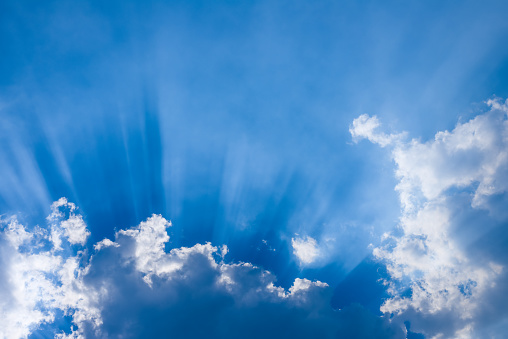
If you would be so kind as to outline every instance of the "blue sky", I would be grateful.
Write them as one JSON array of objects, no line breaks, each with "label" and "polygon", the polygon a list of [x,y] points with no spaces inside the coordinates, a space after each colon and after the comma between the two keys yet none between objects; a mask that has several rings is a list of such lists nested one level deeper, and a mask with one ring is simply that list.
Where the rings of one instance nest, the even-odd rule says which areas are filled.
[{"label": "blue sky", "polygon": [[[34,321],[17,323],[18,332],[5,329],[4,337],[53,337],[62,332],[69,337],[202,337],[193,324],[199,322],[211,337],[246,337],[245,328],[255,337],[307,336],[319,328],[323,337],[391,338],[474,337],[499,338],[507,324],[508,309],[502,305],[484,306],[504,291],[486,285],[506,286],[506,211],[508,180],[505,152],[508,60],[508,4],[501,1],[474,2],[436,1],[318,1],[158,1],[58,2],[4,1],[0,3],[0,208],[2,223],[0,278],[5,302],[0,311],[14,322],[32,313]],[[46,295],[31,306],[14,287],[29,276]],[[76,281],[67,288],[62,262],[80,262],[72,275]],[[148,234],[152,248],[140,240],[144,231],[167,225],[153,214],[172,222],[169,228]],[[41,269],[29,267],[42,256],[55,265]],[[119,319],[129,319],[127,328]]]}]

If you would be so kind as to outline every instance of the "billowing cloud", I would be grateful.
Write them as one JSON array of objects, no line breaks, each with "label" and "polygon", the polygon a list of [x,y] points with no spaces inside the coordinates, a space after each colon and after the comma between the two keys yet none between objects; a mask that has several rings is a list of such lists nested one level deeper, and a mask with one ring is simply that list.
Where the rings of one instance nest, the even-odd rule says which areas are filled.
[{"label": "billowing cloud", "polygon": [[292,238],[291,241],[292,246],[294,255],[298,258],[300,264],[305,265],[311,264],[317,260],[320,255],[320,251],[317,242],[314,238],[308,236],[304,238]]},{"label": "billowing cloud", "polygon": [[395,315],[395,319],[410,320],[413,331],[419,331],[436,338],[449,337],[465,338],[470,337],[484,337],[485,333],[494,338],[499,336],[490,332],[508,313],[507,305],[493,299],[495,295],[505,300],[507,280],[506,269],[507,262],[504,245],[508,239],[506,204],[508,200],[508,105],[497,100],[488,101],[489,111],[464,123],[460,123],[451,131],[438,132],[433,140],[424,142],[414,139],[406,141],[399,135],[387,134],[379,130],[380,124],[375,117],[361,116],[352,123],[351,132],[354,139],[366,138],[383,147],[390,145],[399,183],[396,188],[399,194],[402,208],[399,231],[385,235],[385,245],[374,249],[374,256],[385,262],[393,280],[389,282],[392,297],[383,304],[381,311]]},{"label": "billowing cloud", "polygon": [[[47,218],[51,225],[51,239],[55,248],[60,250],[61,238],[63,235],[70,244],[76,244],[85,245],[87,239],[90,234],[86,226],[81,215],[76,215],[74,212],[76,208],[75,204],[68,202],[66,198],[62,198],[52,204],[51,207],[52,212]],[[64,215],[61,210],[63,207],[69,210],[69,216],[64,220],[60,220]]]},{"label": "billowing cloud", "polygon": [[[0,248],[2,261],[0,279],[2,302],[0,306],[0,338],[25,338],[40,331],[59,338],[137,338],[170,336],[176,338],[260,338],[292,337],[297,338],[319,337],[326,338],[404,338],[404,329],[391,323],[388,318],[375,316],[357,304],[336,312],[329,306],[332,290],[325,282],[297,278],[288,290],[278,286],[275,276],[270,272],[249,263],[227,263],[224,258],[227,253],[227,246],[217,247],[209,243],[169,249],[167,229],[172,224],[160,215],[154,215],[137,226],[116,232],[114,239],[105,239],[93,245],[87,250],[85,246],[89,232],[75,205],[62,198],[53,204],[47,227],[26,228],[14,218],[3,221]],[[50,325],[60,320],[65,315],[72,323],[64,328]]]},{"label": "billowing cloud", "polygon": [[100,314],[94,303],[95,291],[83,285],[81,278],[86,270],[79,264],[83,257],[83,252],[72,248],[73,244],[85,242],[88,231],[81,229],[82,217],[74,215],[75,205],[67,203],[66,199],[62,199],[52,205],[52,213],[48,219],[50,223],[49,229],[38,227],[28,230],[14,218],[2,221],[3,229],[0,235],[0,249],[2,258],[0,284],[3,288],[0,306],[0,336],[4,338],[25,338],[42,323],[49,323],[55,320],[57,312],[72,313],[75,320],[86,319],[95,326],[100,325]]}]

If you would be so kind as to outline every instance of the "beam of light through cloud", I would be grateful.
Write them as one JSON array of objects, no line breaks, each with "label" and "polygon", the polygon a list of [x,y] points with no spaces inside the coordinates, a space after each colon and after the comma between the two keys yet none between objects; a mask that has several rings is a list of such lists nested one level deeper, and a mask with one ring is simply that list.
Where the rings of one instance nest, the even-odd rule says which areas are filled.
[{"label": "beam of light through cloud", "polygon": [[483,337],[508,314],[508,308],[492,298],[505,299],[508,277],[506,271],[507,262],[502,243],[508,239],[506,204],[508,200],[508,102],[495,99],[487,101],[488,111],[464,123],[458,123],[452,131],[438,132],[433,140],[425,142],[416,139],[404,140],[382,131],[376,118],[363,115],[354,121],[350,130],[354,138],[365,138],[384,147],[391,147],[399,182],[396,187],[402,208],[398,232],[386,233],[384,244],[374,249],[373,254],[387,266],[391,279],[387,280],[391,297],[385,301],[381,308],[383,312],[393,314],[395,319],[410,320],[412,328],[431,337],[447,337],[466,338]]},{"label": "beam of light through cloud", "polygon": [[0,2],[0,327],[9,337],[50,338],[55,336],[79,338],[117,337],[248,338],[320,337],[327,338],[496,338],[508,331],[507,296],[507,208],[505,103],[492,99],[486,107],[482,101],[494,95],[508,98],[508,1],[336,1],[260,0],[256,1],[144,0],[86,0],[81,2],[9,0]]}]

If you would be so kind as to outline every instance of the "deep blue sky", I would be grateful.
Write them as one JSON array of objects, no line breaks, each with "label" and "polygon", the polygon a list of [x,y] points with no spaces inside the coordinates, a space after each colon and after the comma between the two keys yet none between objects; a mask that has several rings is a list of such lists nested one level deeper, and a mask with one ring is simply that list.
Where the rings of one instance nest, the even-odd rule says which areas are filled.
[{"label": "deep blue sky", "polygon": [[[378,245],[381,235],[397,226],[400,209],[389,152],[366,143],[352,144],[349,126],[362,113],[377,115],[392,131],[405,131],[424,140],[478,114],[483,101],[493,96],[508,97],[508,3],[503,1],[165,1],[94,1],[71,3],[55,1],[0,1],[0,214],[16,213],[30,224],[41,223],[52,202],[63,196],[78,205],[91,231],[90,244],[114,235],[115,230],[134,226],[156,212],[172,220],[170,247],[189,246],[210,241],[215,245],[228,244],[230,261],[248,261],[273,271],[281,285],[288,288],[296,277],[307,277],[350,288],[347,296],[334,296],[337,303],[359,302],[373,311],[380,307],[382,292],[372,285],[380,273],[370,259],[369,244]],[[291,238],[296,235],[313,237],[322,243],[332,239],[324,260],[303,269],[292,255]],[[357,291],[375,289],[374,295],[354,297]]]}]

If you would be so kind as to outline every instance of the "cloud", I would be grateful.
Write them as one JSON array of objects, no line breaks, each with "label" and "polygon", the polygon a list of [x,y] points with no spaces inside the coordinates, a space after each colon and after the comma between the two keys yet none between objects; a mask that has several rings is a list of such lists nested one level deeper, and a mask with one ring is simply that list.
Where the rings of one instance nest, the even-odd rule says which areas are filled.
[{"label": "cloud", "polygon": [[[0,234],[0,249],[3,260],[1,264],[0,284],[3,288],[0,306],[0,336],[6,338],[22,338],[26,337],[41,324],[53,322],[58,311],[67,313],[73,310],[73,317],[77,320],[87,318],[91,324],[98,325],[100,321],[98,310],[93,304],[94,292],[82,284],[80,278],[86,271],[79,265],[84,252],[73,252],[71,247],[76,241],[74,230],[66,232],[69,223],[69,219],[73,220],[76,216],[72,214],[66,219],[61,219],[64,215],[59,207],[73,207],[62,200],[62,204],[54,204],[51,219],[50,231],[39,227],[28,230],[14,218],[2,221],[3,230]],[[78,233],[84,234],[81,229]]]},{"label": "cloud", "polygon": [[[0,337],[21,338],[43,331],[42,326],[54,336],[60,338],[132,338],[169,336],[177,338],[242,338],[311,337],[336,338],[344,337],[369,338],[404,338],[404,329],[384,317],[377,317],[357,304],[335,312],[330,306],[331,290],[327,283],[297,277],[289,290],[277,286],[276,277],[270,272],[249,263],[226,263],[227,247],[216,247],[209,243],[169,249],[167,229],[172,224],[160,215],[154,215],[135,227],[116,232],[114,239],[105,239],[93,245],[91,252],[84,247],[88,231],[75,205],[63,198],[52,204],[52,214],[47,218],[48,226],[28,229],[14,218],[3,221],[0,244],[2,264],[0,268],[1,304]],[[63,328],[53,325],[64,315],[71,321],[71,327]]]},{"label": "cloud", "polygon": [[308,236],[304,238],[292,238],[291,243],[293,248],[293,252],[300,262],[301,265],[306,265],[311,264],[317,260],[320,256],[320,251],[317,242],[314,238]]},{"label": "cloud", "polygon": [[508,280],[505,267],[508,262],[504,243],[508,238],[506,227],[508,215],[503,207],[508,201],[508,105],[497,100],[488,100],[490,110],[464,123],[460,123],[451,131],[438,132],[433,140],[422,142],[416,139],[405,141],[397,135],[380,133],[378,119],[363,115],[354,121],[350,132],[355,140],[366,138],[382,147],[391,146],[393,159],[396,165],[397,186],[402,208],[399,229],[391,234],[386,234],[384,245],[374,249],[374,255],[386,264],[392,279],[389,284],[392,297],[383,304],[381,311],[394,314],[394,319],[410,320],[412,330],[425,333],[431,337],[478,337],[508,314],[508,308],[493,299],[493,295],[505,295]]},{"label": "cloud", "polygon": [[382,147],[384,147],[394,143],[398,141],[404,137],[406,133],[396,134],[387,134],[378,130],[381,126],[378,118],[375,116],[371,117],[364,113],[354,120],[352,124],[349,129],[354,141],[357,142],[362,139],[365,138],[374,143],[378,144]]},{"label": "cloud", "polygon": [[[47,218],[51,225],[51,239],[56,249],[60,249],[61,237],[64,236],[70,244],[76,244],[85,245],[87,239],[90,234],[85,224],[81,215],[76,215],[74,212],[76,208],[75,204],[68,202],[66,198],[60,198],[59,200],[54,202],[51,206],[52,213]],[[64,220],[59,220],[65,216],[63,212],[64,208],[68,210],[69,216]]]}]

